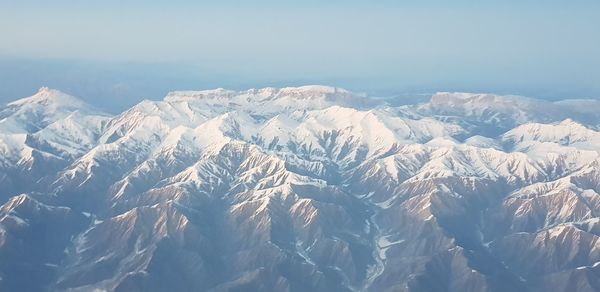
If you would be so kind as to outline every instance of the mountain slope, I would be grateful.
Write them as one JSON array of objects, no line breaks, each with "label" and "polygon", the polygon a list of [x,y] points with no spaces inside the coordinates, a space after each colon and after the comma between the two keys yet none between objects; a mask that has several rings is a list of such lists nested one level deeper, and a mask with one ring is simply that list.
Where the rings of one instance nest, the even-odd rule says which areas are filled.
[{"label": "mountain slope", "polygon": [[0,209],[0,288],[12,290],[93,291],[558,291],[595,291],[598,287],[600,219],[600,115],[588,108],[598,102],[577,100],[553,102],[513,96],[461,93],[437,93],[427,103],[395,107],[339,88],[319,86],[271,88],[231,91],[225,89],[171,92],[163,101],[144,101],[116,116],[109,116],[62,92],[44,88],[34,96],[11,103],[0,110],[0,196],[4,204]]}]

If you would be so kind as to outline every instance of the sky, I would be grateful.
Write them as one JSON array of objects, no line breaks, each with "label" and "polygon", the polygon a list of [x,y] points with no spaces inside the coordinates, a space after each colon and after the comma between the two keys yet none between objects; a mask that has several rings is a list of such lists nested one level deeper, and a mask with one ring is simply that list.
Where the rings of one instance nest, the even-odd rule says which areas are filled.
[{"label": "sky", "polygon": [[305,84],[322,84],[344,87],[355,91],[384,96],[429,93],[437,91],[467,91],[518,94],[551,99],[570,98],[600,98],[600,1],[577,0],[571,1],[485,1],[433,1],[354,1],[285,1],[142,1],[138,0],[76,1],[12,1],[0,0],[0,103],[33,94],[40,86],[54,87],[81,97],[96,105],[117,110],[143,99],[159,99],[171,90],[217,88],[243,89],[270,86],[293,86]]}]

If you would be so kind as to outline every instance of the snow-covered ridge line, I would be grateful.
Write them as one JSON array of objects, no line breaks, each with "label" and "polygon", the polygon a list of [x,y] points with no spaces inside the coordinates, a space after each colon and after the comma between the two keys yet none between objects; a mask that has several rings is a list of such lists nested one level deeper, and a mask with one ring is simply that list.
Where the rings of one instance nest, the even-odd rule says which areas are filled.
[{"label": "snow-covered ridge line", "polygon": [[252,88],[247,90],[238,91],[221,88],[206,90],[200,90],[196,91],[192,90],[182,91],[177,91],[169,92],[165,98],[165,101],[173,101],[184,100],[192,98],[206,99],[217,98],[215,99],[229,98],[242,95],[243,96],[258,98],[275,98],[279,96],[299,96],[303,95],[308,96],[332,94],[345,94],[366,97],[366,96],[351,92],[342,88],[318,85],[306,85],[308,86],[294,87],[286,87],[282,88],[268,87],[257,89]]},{"label": "snow-covered ridge line", "polygon": [[[144,101],[115,116],[96,115],[62,93],[44,88],[37,94],[0,109],[0,199],[6,202],[0,209],[0,254],[7,255],[17,249],[25,252],[6,258],[0,275],[8,279],[13,267],[33,267],[36,275],[50,267],[57,277],[44,277],[34,289],[28,283],[0,283],[0,290],[27,291],[149,290],[206,291],[248,290],[283,291],[363,291],[462,291],[464,286],[476,291],[519,291],[519,285],[528,285],[545,292],[545,276],[564,271],[576,273],[599,262],[600,162],[599,113],[581,108],[593,106],[591,101],[560,103],[491,94],[439,93],[428,103],[396,107],[346,90],[321,85],[276,89],[183,91],[170,93],[163,101]],[[565,262],[554,255],[576,255]],[[581,287],[594,280],[580,279]]]}]

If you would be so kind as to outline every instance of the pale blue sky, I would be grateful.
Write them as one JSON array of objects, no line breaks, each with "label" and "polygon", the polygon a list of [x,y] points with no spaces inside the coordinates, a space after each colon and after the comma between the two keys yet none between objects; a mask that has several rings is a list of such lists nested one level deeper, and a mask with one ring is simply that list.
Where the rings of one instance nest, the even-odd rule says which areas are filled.
[{"label": "pale blue sky", "polygon": [[595,1],[326,1],[198,1],[27,1],[0,1],[0,103],[43,85],[57,87],[88,98],[97,104],[130,104],[141,98],[158,98],[173,89],[198,89],[223,86],[235,88],[293,85],[308,83],[330,84],[382,95],[410,92],[429,92],[439,90],[485,91],[522,94],[551,98],[574,97],[600,97],[600,2]]}]

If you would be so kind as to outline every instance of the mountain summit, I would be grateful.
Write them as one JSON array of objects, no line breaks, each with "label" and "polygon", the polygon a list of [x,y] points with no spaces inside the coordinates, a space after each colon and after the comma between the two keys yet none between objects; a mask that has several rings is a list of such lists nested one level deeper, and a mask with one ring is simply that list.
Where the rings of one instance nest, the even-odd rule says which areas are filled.
[{"label": "mountain summit", "polygon": [[44,88],[34,95],[0,107],[0,291],[574,291],[597,291],[600,287],[600,113],[588,109],[598,102],[578,100],[553,102],[515,96],[468,93],[437,93],[426,103],[398,106],[335,87],[307,86],[236,90],[174,91],[158,102],[146,100],[114,116],[108,115],[63,92]]}]

